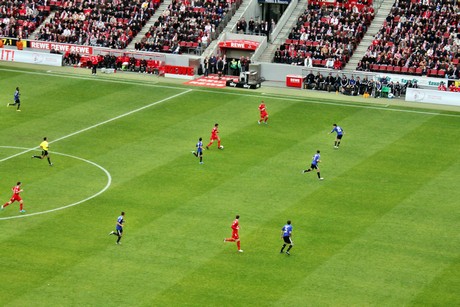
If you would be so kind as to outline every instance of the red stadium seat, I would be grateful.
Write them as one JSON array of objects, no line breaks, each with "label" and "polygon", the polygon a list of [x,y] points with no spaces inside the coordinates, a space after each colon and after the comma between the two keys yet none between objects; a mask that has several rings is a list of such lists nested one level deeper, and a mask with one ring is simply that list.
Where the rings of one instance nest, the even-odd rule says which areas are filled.
[{"label": "red stadium seat", "polygon": [[437,76],[437,72],[438,73],[436,69],[429,69],[427,75],[428,76]]}]

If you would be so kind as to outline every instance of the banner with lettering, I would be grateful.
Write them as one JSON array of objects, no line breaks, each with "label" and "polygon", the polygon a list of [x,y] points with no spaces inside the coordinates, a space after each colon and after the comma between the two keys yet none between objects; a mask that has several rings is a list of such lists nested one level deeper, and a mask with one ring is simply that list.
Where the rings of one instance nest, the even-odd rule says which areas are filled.
[{"label": "banner with lettering", "polygon": [[72,52],[77,53],[81,55],[89,55],[93,54],[93,48],[90,46],[85,46],[68,44],[58,43],[39,41],[30,40],[27,42],[29,48],[44,50],[53,51],[51,50],[57,51],[64,54],[67,52]]},{"label": "banner with lettering", "polygon": [[20,50],[8,49],[0,49],[0,61],[18,62],[22,63],[35,64],[49,65],[54,66],[62,66],[62,60],[63,56],[61,54],[57,54],[38,52],[24,51]]},{"label": "banner with lettering", "polygon": [[228,41],[223,41],[219,42],[219,47],[221,48],[240,49],[247,50],[251,50],[253,51],[257,49],[259,45],[259,42],[246,40],[226,40]]}]

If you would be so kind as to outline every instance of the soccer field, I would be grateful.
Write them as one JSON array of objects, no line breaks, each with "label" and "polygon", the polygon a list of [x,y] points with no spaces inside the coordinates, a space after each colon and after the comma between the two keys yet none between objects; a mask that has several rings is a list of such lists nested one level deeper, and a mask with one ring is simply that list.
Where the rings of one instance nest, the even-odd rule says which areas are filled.
[{"label": "soccer field", "polygon": [[[457,140],[460,129],[460,111],[413,108],[366,101],[343,101],[344,97],[334,95],[308,96],[310,92],[213,90],[166,82],[151,76],[90,75],[68,71],[51,71],[0,65],[0,117],[0,203],[8,202],[16,181],[22,181],[25,214],[21,214],[15,202],[0,212],[0,245],[0,306],[243,306],[410,306],[425,305],[460,306],[460,193],[458,187],[460,168],[460,147]],[[191,154],[199,137],[207,144],[214,123],[218,123],[224,150],[218,150],[216,144],[204,152],[203,165]],[[289,256],[281,253],[281,226],[292,219],[294,245]],[[240,215],[241,254],[234,243],[222,241],[231,235],[230,226],[236,214]],[[116,236],[109,236],[121,211],[127,212],[122,245],[115,245]],[[45,135],[50,140],[51,168],[45,160],[31,159]],[[309,165],[316,150],[321,150],[321,181],[312,173],[300,174]],[[258,125],[258,104],[265,100],[270,117],[268,125]],[[329,134],[334,122],[343,127],[345,134],[339,149],[334,149],[335,134]],[[16,85],[21,89],[21,113],[4,105],[12,100]]]}]

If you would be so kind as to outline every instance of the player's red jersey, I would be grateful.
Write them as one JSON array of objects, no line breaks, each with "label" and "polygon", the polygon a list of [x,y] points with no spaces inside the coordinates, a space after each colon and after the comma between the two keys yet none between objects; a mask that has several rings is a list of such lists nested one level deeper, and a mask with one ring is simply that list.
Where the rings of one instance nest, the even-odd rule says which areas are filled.
[{"label": "player's red jersey", "polygon": [[265,104],[263,103],[262,102],[259,106],[259,108],[260,112],[266,111],[265,110]]},{"label": "player's red jersey", "polygon": [[235,219],[232,225],[231,224],[231,228],[235,231],[235,230],[238,231],[239,229],[239,223],[238,219]]},{"label": "player's red jersey", "polygon": [[16,187],[15,185],[12,189],[14,194],[19,194],[21,190],[20,186],[18,184]]},{"label": "player's red jersey", "polygon": [[218,139],[218,128],[216,127],[215,126],[212,130],[211,135],[211,139]]}]

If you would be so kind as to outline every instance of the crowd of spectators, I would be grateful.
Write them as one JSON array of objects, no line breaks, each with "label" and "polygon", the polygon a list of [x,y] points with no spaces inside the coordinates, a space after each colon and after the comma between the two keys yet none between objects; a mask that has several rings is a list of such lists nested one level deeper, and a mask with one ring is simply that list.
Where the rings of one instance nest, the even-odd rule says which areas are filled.
[{"label": "crowd of spectators", "polygon": [[100,0],[86,1],[71,0],[60,3],[50,21],[42,26],[37,34],[36,39],[40,40],[74,44],[114,48],[115,49],[122,49],[126,47],[134,37],[152,16],[159,5],[159,1],[145,0],[118,0],[110,1]]},{"label": "crowd of spectators", "polygon": [[387,98],[400,97],[405,95],[407,88],[418,88],[417,82],[413,82],[409,80],[404,84],[397,82],[390,81],[385,77],[375,79],[365,76],[361,77],[352,75],[348,76],[345,74],[340,75],[338,72],[335,76],[331,73],[326,76],[319,72],[310,71],[303,79],[303,88],[314,90],[340,93],[345,95],[354,96],[362,95],[366,97],[370,97],[379,98],[383,97]]},{"label": "crowd of spectators", "polygon": [[351,6],[329,5],[321,5],[318,3],[310,2],[305,11],[299,18],[296,24],[291,31],[285,44],[281,45],[277,50],[275,54],[274,62],[295,65],[305,65],[309,63],[306,59],[310,58],[313,66],[325,66],[328,62],[329,68],[341,69],[348,61],[357,46],[366,32],[374,16],[374,11],[372,7],[360,3],[360,10],[356,4]]},{"label": "crowd of spectators", "polygon": [[242,56],[239,58],[233,58],[227,59],[225,55],[221,58],[214,56],[207,57],[203,60],[202,69],[204,75],[207,76],[210,74],[217,74],[219,69],[218,68],[218,64],[219,60],[222,61],[222,74],[225,75],[236,76],[240,76],[240,73],[249,71],[249,66],[251,62],[250,58]]},{"label": "crowd of spectators", "polygon": [[[368,71],[375,70],[380,70],[380,64],[384,70],[387,66],[399,73],[409,73],[423,75],[445,76],[458,79],[460,75],[460,68],[458,64],[460,56],[459,46],[460,42],[460,11],[456,0],[425,0],[421,1],[401,0],[396,0],[386,20],[376,35],[372,44],[368,49],[358,66],[358,70]],[[440,73],[433,73],[433,71],[440,71]]]},{"label": "crowd of spectators", "polygon": [[248,21],[243,17],[237,22],[236,27],[236,32],[240,34],[255,35],[262,35],[267,36],[268,40],[271,32],[275,27],[276,23],[274,19],[271,19],[271,21],[259,20],[255,20],[252,16]]},{"label": "crowd of spectators", "polygon": [[191,48],[206,48],[209,43],[216,37],[219,25],[226,19],[227,14],[230,18],[232,6],[232,2],[224,0],[198,0],[190,2],[187,0],[173,0],[172,2],[141,40],[135,44],[135,50],[172,53],[181,53]]},{"label": "crowd of spectators", "polygon": [[95,74],[96,69],[112,69],[115,71],[126,71],[150,74],[159,74],[160,68],[165,65],[163,61],[156,59],[141,57],[137,57],[125,54],[121,55],[108,54],[90,55],[82,56],[75,52],[67,52],[63,58],[64,65],[72,66],[76,66],[88,68],[92,68]]},{"label": "crowd of spectators", "polygon": [[45,6],[47,0],[34,0],[16,1],[8,0],[0,2],[0,36],[27,39],[32,32],[38,27],[49,14],[49,7]]}]

